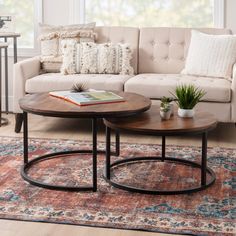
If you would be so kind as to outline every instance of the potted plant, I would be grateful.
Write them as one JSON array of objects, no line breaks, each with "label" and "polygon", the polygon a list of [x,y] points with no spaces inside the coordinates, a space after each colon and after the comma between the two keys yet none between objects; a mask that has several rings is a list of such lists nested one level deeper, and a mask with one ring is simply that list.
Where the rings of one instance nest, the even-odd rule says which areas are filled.
[{"label": "potted plant", "polygon": [[86,85],[86,84],[81,83],[77,83],[73,85],[71,89],[71,92],[75,93],[84,92],[88,91],[88,89]]},{"label": "potted plant", "polygon": [[171,117],[174,113],[174,104],[172,103],[174,100],[174,99],[170,97],[166,97],[164,95],[161,99],[161,107],[163,103],[164,104],[166,104],[164,103],[169,104],[171,112]]},{"label": "potted plant", "polygon": [[160,115],[163,120],[166,120],[170,119],[171,114],[172,112],[170,102],[167,101],[166,98],[163,97],[161,101],[160,111]]},{"label": "potted plant", "polygon": [[175,90],[175,94],[173,94],[177,101],[176,101],[179,107],[178,110],[178,115],[181,117],[188,117],[190,118],[194,116],[194,108],[196,105],[206,93],[205,91],[198,88],[193,85],[179,85],[181,86],[177,86]]}]

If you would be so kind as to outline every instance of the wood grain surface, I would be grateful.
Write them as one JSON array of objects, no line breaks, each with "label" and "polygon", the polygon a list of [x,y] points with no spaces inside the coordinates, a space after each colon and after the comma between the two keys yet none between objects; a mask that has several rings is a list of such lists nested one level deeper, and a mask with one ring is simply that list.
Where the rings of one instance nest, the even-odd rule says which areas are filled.
[{"label": "wood grain surface", "polygon": [[138,94],[132,93],[120,92],[116,92],[116,94],[124,98],[126,100],[123,102],[112,103],[91,105],[85,106],[79,106],[61,99],[50,96],[48,93],[35,94],[27,95],[19,101],[20,106],[22,110],[31,113],[46,116],[58,117],[79,118],[101,118],[105,117],[126,116],[132,115],[143,112],[149,109],[151,105],[150,99]]},{"label": "wood grain surface", "polygon": [[178,116],[176,110],[174,115],[168,120],[162,120],[159,113],[159,106],[153,105],[149,110],[143,113],[133,117],[121,118],[118,119],[114,118],[104,120],[106,126],[111,127],[109,128],[116,129],[130,131],[138,132],[148,134],[155,134],[176,135],[186,133],[203,132],[215,128],[217,124],[217,120],[215,119],[213,115],[207,112],[200,112],[202,111],[197,112],[193,118],[182,118]]}]

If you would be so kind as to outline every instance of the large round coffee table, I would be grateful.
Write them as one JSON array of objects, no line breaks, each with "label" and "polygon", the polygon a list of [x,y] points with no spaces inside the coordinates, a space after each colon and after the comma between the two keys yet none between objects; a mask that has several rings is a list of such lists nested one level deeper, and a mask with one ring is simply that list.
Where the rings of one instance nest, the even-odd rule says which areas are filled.
[{"label": "large round coffee table", "polygon": [[[58,98],[52,97],[47,93],[27,95],[19,101],[20,106],[23,111],[23,121],[24,149],[24,163],[21,172],[23,179],[36,186],[57,190],[76,191],[97,191],[97,153],[102,151],[97,150],[97,119],[102,118],[129,116],[141,113],[149,109],[151,105],[151,100],[135,93],[114,92],[117,94],[125,98],[124,102],[105,104],[101,104],[85,106],[78,106]],[[28,156],[28,117],[27,113],[30,113],[43,116],[69,118],[84,118],[92,120],[92,150],[82,150],[58,152],[40,156],[29,161]],[[92,182],[92,186],[68,186],[54,185],[42,182],[32,178],[27,173],[32,166],[40,162],[44,161],[64,155],[73,154],[77,153],[92,153],[93,162],[92,167],[93,173]],[[116,131],[116,155],[119,155],[119,133]]]},{"label": "large round coffee table", "polygon": [[[217,126],[217,121],[212,114],[205,112],[197,112],[194,118],[179,118],[176,113],[170,120],[161,120],[159,113],[159,107],[153,105],[150,110],[133,117],[123,118],[118,119],[114,118],[104,120],[106,127],[106,156],[105,179],[113,186],[121,189],[136,192],[150,194],[179,194],[195,192],[205,189],[214,183],[215,177],[214,171],[207,166],[207,136],[208,132]],[[145,161],[155,161],[167,163],[175,163],[179,165],[186,165],[195,168],[200,169],[201,177],[200,182],[197,186],[180,189],[170,190],[172,189],[154,189],[140,188],[136,186],[132,186],[113,180],[111,172],[116,168],[123,165],[130,165],[140,163]],[[136,134],[145,135],[153,135],[162,137],[162,154],[158,157],[128,157],[115,161],[111,164],[111,157],[110,142],[111,130],[132,132]],[[182,158],[166,157],[166,136],[182,136],[185,135],[202,135],[202,150],[201,163],[196,162]],[[210,178],[206,178],[208,174]]]}]

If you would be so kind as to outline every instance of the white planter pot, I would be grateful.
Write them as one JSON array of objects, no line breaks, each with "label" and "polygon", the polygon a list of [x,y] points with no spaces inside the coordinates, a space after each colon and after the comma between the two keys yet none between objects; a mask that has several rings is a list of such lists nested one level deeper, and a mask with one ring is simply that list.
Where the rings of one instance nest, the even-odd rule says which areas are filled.
[{"label": "white planter pot", "polygon": [[182,117],[183,118],[192,118],[193,117],[195,112],[194,113],[194,109],[184,109],[178,108],[178,116]]},{"label": "white planter pot", "polygon": [[170,105],[171,115],[172,117],[174,114],[174,104],[172,103],[168,104]]},{"label": "white planter pot", "polygon": [[169,120],[171,115],[171,110],[167,111],[169,112],[165,112],[161,110],[160,111],[160,115],[162,120]]}]

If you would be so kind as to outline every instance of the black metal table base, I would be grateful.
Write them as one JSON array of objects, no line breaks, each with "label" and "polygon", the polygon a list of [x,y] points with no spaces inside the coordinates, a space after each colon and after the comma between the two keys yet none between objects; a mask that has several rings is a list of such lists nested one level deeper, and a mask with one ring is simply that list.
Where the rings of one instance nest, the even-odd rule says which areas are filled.
[{"label": "black metal table base", "polygon": [[[216,177],[214,171],[207,166],[207,132],[202,132],[202,151],[201,164],[188,160],[180,158],[166,157],[166,137],[162,135],[162,153],[161,157],[138,157],[130,158],[126,157],[125,159],[119,160],[112,163],[110,158],[112,154],[110,148],[111,128],[106,127],[106,161],[105,172],[104,176],[105,180],[113,186],[119,188],[123,190],[140,193],[162,195],[166,195],[183,194],[196,192],[205,189],[210,186],[215,182]],[[120,165],[125,164],[129,164],[141,162],[145,161],[154,161],[178,163],[178,164],[191,166],[191,167],[200,169],[201,173],[201,181],[198,186],[191,187],[183,189],[177,189],[173,190],[169,189],[165,190],[157,189],[147,189],[130,186],[116,182],[112,180],[111,173],[114,168]],[[207,180],[207,172],[210,178]]]},{"label": "black metal table base", "polygon": [[0,123],[0,127],[8,124],[9,123],[8,119],[4,118],[1,118]]},{"label": "black metal table base", "polygon": [[[114,181],[110,178],[106,178],[107,181],[113,186],[120,189],[133,192],[148,194],[167,195],[182,194],[196,192],[205,189],[214,183],[215,179],[215,175],[213,171],[209,168],[205,169],[209,175],[210,176],[208,181],[204,184],[202,185],[200,182],[199,186],[185,189],[169,190],[147,189],[135,187],[119,183]],[[110,166],[110,170],[114,169],[114,168],[124,164],[130,164],[134,163],[136,164],[140,162],[155,161],[163,162],[163,158],[161,157],[149,157],[144,157],[127,158],[113,162]],[[165,157],[165,162],[176,163],[183,165],[191,166],[192,167],[201,169],[201,165],[195,162],[183,159],[178,158]]]},{"label": "black metal table base", "polygon": [[[23,128],[24,150],[24,164],[21,169],[21,175],[23,179],[33,185],[53,190],[66,191],[72,191],[76,192],[83,191],[92,191],[97,192],[97,154],[106,152],[102,150],[97,150],[97,118],[92,118],[92,150],[77,150],[60,152],[48,154],[35,158],[31,160],[28,159],[28,119],[27,112],[23,112]],[[64,155],[77,154],[88,154],[92,154],[92,184],[88,186],[68,186],[48,184],[32,178],[27,173],[32,166],[40,162],[49,160],[50,159],[57,158]],[[116,141],[115,152],[111,153],[114,155],[119,155],[120,149],[119,151],[120,146],[119,141],[119,134],[120,133],[116,132]]]},{"label": "black metal table base", "polygon": [[[48,184],[37,180],[30,177],[27,173],[32,166],[40,162],[45,161],[67,155],[74,154],[91,154],[94,152],[91,150],[78,150],[74,151],[69,151],[53,153],[37,157],[32,160],[28,161],[27,163],[22,166],[21,173],[22,178],[31,184],[36,186],[45,188],[53,190],[66,191],[96,191],[96,184],[92,186],[72,186],[58,185]],[[97,151],[98,154],[101,151]],[[94,180],[94,175],[93,178]]]}]

